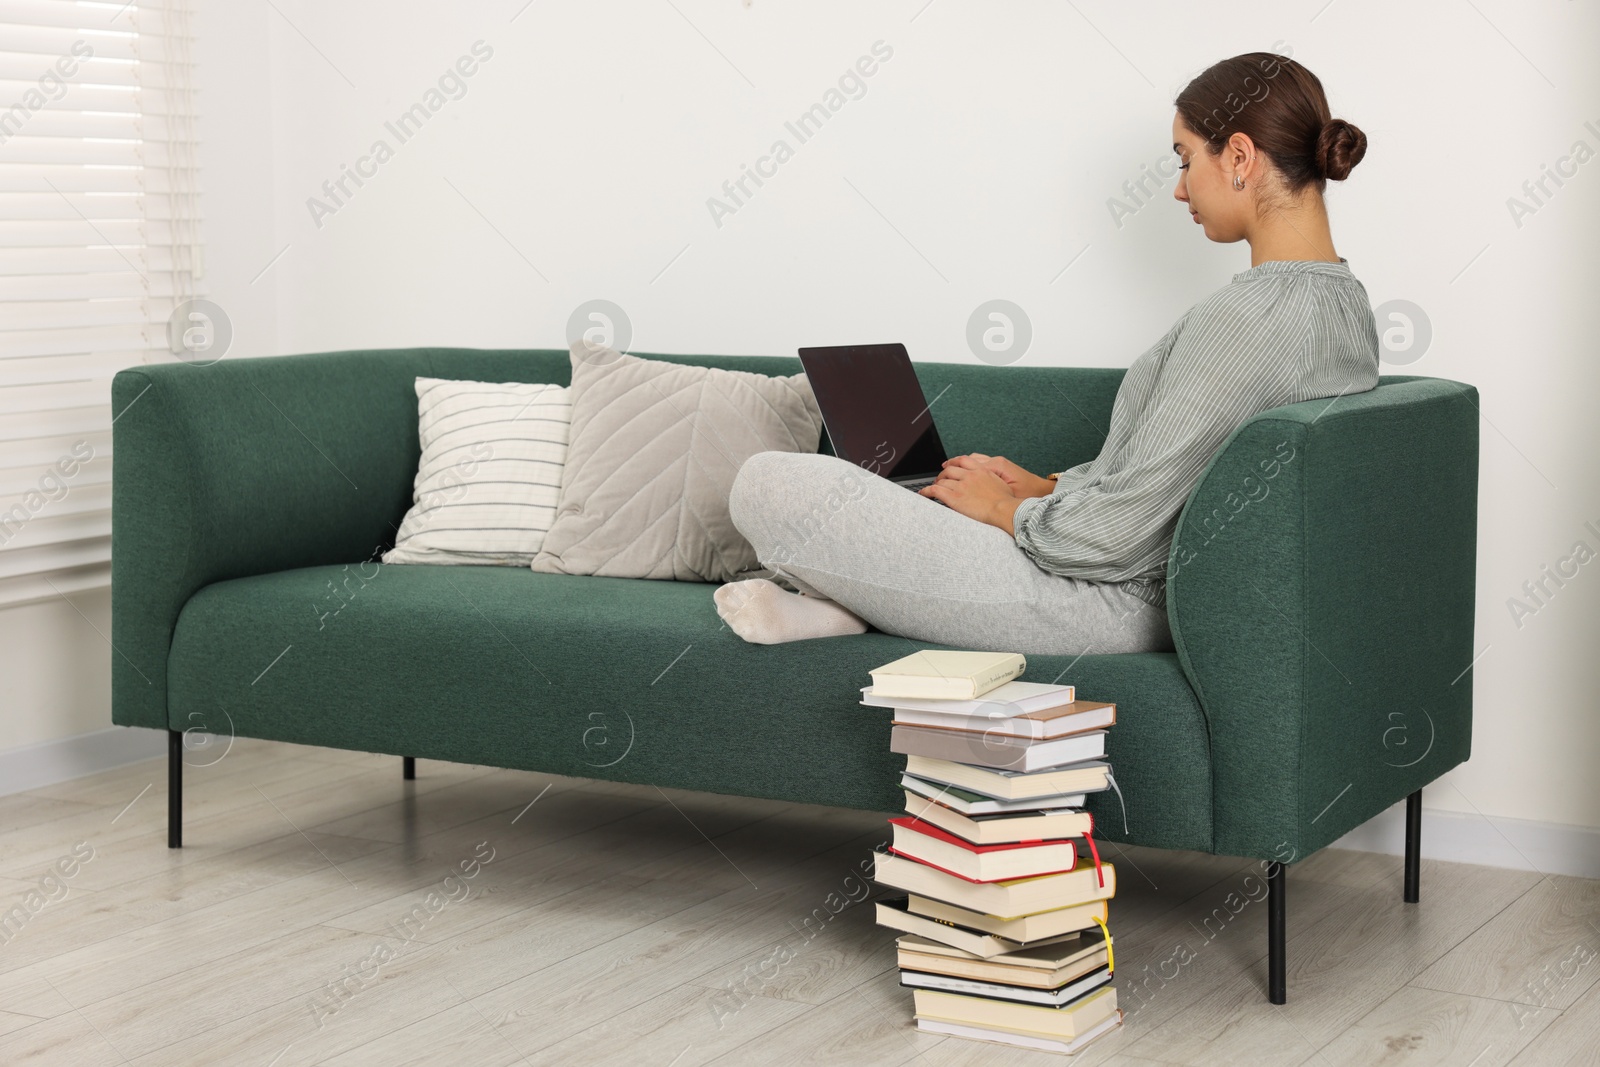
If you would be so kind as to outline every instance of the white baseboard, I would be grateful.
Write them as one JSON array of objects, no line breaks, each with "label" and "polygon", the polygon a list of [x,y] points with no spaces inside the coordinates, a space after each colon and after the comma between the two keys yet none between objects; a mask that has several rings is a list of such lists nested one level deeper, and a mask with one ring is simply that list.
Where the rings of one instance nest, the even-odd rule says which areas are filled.
[{"label": "white baseboard", "polygon": [[85,776],[124,765],[165,755],[167,748],[166,732],[161,730],[112,727],[107,729],[25,746],[0,752],[0,794],[21,792]]},{"label": "white baseboard", "polygon": [[[1424,858],[1600,879],[1600,830],[1584,827],[1423,808],[1421,850]],[[1399,855],[1403,855],[1405,805],[1402,801],[1334,842],[1330,847]]]}]

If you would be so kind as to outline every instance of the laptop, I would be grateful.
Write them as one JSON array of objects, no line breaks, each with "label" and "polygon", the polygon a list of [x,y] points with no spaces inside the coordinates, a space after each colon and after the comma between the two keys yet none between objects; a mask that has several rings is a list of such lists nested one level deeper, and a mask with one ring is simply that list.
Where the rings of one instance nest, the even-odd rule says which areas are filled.
[{"label": "laptop", "polygon": [[929,405],[903,343],[802,348],[798,354],[818,402],[826,431],[836,455],[914,492],[936,481],[947,456],[932,417]]}]

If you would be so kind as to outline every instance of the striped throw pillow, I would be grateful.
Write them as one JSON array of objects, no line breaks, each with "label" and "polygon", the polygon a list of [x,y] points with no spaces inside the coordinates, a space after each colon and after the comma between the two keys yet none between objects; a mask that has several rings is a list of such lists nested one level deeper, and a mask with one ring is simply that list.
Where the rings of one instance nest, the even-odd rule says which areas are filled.
[{"label": "striped throw pillow", "polygon": [[399,529],[395,547],[381,557],[385,563],[478,564],[528,566],[537,553],[554,518],[567,450],[571,409],[569,388],[545,383],[494,383],[417,377],[415,384],[418,401],[421,456],[414,484],[413,503]]}]

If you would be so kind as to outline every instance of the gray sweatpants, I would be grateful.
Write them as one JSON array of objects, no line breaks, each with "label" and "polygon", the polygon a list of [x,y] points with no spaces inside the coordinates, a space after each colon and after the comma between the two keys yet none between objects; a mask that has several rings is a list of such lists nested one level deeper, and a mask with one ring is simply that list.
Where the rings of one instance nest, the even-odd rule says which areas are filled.
[{"label": "gray sweatpants", "polygon": [[967,517],[841,459],[819,454],[762,452],[742,464],[731,489],[730,508],[734,524],[753,545],[761,562],[795,587],[835,601],[881,631],[913,639],[963,648],[1057,655],[1173,650],[1166,612],[1113,584],[1051,574],[1038,567],[1004,531]]}]

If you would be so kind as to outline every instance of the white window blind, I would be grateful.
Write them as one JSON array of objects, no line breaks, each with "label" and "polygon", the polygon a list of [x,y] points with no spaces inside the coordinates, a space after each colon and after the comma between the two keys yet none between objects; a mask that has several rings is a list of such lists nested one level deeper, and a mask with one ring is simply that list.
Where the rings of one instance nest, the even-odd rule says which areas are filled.
[{"label": "white window blind", "polygon": [[152,0],[133,3],[68,0],[0,0],[0,606],[40,600],[109,583],[111,428],[110,378],[122,367],[173,360],[166,323],[176,304],[196,296],[201,263],[188,0]]}]

